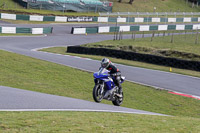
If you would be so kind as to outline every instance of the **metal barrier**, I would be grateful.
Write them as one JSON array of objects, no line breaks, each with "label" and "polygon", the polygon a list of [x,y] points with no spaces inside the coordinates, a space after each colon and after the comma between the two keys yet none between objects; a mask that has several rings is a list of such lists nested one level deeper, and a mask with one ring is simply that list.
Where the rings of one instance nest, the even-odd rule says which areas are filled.
[{"label": "metal barrier", "polygon": [[200,15],[200,12],[114,12],[112,13],[108,12],[106,13],[99,13],[100,16],[178,16],[176,15],[181,16],[189,16]]},{"label": "metal barrier", "polygon": [[37,28],[29,28],[15,27],[0,27],[0,33],[5,34],[15,34],[19,33],[28,34],[48,34],[52,33],[53,28],[51,27]]},{"label": "metal barrier", "polygon": [[99,33],[103,33],[118,32],[122,31],[124,32],[141,31],[170,31],[175,30],[179,31],[190,30],[199,30],[200,28],[200,24],[194,24],[186,25],[182,24],[179,24],[175,25],[138,25],[130,26],[131,25],[124,26],[117,26],[111,27],[113,26],[107,26],[91,27],[73,27],[72,30],[72,34],[84,34]]}]

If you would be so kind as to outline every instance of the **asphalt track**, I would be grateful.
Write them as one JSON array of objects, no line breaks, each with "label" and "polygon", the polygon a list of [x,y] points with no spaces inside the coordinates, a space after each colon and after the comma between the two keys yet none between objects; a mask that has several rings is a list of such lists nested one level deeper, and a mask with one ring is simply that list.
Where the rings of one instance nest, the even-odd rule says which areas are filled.
[{"label": "asphalt track", "polygon": [[[67,56],[56,54],[41,52],[37,51],[38,48],[57,46],[61,46],[78,45],[105,40],[109,40],[113,39],[113,35],[74,35],[70,34],[72,24],[61,24],[45,25],[18,25],[18,27],[43,27],[52,26],[54,27],[53,34],[46,36],[41,36],[7,37],[0,37],[0,49],[1,49],[28,56],[60,64],[92,72],[97,71],[100,65],[100,61],[98,61],[70,56]],[[147,69],[127,66],[116,64],[122,72],[123,75],[129,80],[133,82],[170,90],[188,94],[193,95],[200,96],[200,78],[165,72]],[[12,104],[12,100],[9,100],[9,98],[2,95],[14,95],[13,97],[17,99],[20,89],[8,88],[0,86],[0,91],[4,90],[5,93],[0,93],[0,100],[8,104],[0,103],[0,110],[25,109],[23,110],[34,109],[31,107],[37,107],[37,109],[66,109],[64,110],[70,109],[70,103],[66,97],[65,102],[55,99],[57,100],[53,102],[59,102],[51,105],[61,104],[62,106],[58,107],[50,106],[46,107],[47,103],[39,102],[39,100],[33,103],[33,106],[30,107],[31,103],[25,103],[30,100],[25,100],[19,98],[15,104]],[[130,112],[134,113],[137,111],[130,109],[101,104],[97,104],[93,102],[84,101],[88,104],[81,104],[82,100],[79,101],[81,102],[77,102],[76,107],[71,109],[79,109],[79,108],[87,110],[87,109],[100,110],[100,108],[96,108],[101,105],[103,110],[112,110],[117,111]],[[49,94],[44,94],[27,91],[31,95],[36,96],[47,95]],[[0,26],[11,26],[10,24],[0,24]],[[122,38],[131,38],[131,35],[126,35]],[[141,35],[137,35],[136,37],[141,37]],[[48,95],[47,97],[44,96],[44,98],[48,99]],[[145,35],[146,37],[151,35]],[[81,106],[89,104],[87,106]],[[59,97],[58,95],[54,97]],[[77,26],[81,26],[80,24]],[[26,98],[24,94],[23,96]],[[12,25],[13,26],[17,25]]]}]

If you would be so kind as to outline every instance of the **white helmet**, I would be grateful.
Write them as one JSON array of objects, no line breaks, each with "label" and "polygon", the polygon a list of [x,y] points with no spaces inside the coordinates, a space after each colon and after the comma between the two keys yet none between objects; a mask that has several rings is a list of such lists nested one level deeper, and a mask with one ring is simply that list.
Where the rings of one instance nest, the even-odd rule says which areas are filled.
[{"label": "white helmet", "polygon": [[101,62],[101,67],[106,68],[109,66],[111,62],[110,61],[108,58],[103,58]]}]

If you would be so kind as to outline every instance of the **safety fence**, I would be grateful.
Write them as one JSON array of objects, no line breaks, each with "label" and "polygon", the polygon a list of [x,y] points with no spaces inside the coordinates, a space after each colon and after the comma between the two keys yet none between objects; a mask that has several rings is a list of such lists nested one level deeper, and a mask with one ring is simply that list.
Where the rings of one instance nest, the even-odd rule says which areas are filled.
[{"label": "safety fence", "polygon": [[93,21],[93,17],[73,17],[57,16],[48,16],[32,15],[24,15],[12,14],[4,13],[0,13],[0,19],[18,20],[33,21],[47,21],[62,22],[91,22]]},{"label": "safety fence", "polygon": [[171,23],[176,22],[200,22],[200,17],[191,17],[175,18],[167,18],[151,17],[99,17],[95,18],[98,19],[93,21],[102,22],[113,22],[124,23],[122,22],[127,23],[133,22],[137,23],[150,22],[155,22],[157,23],[162,22],[166,22],[164,23],[169,22],[169,23],[173,22]]},{"label": "safety fence", "polygon": [[11,34],[23,33],[24,34],[48,34],[52,33],[53,28],[52,27],[38,28],[29,28],[15,27],[0,27],[0,33]]},{"label": "safety fence", "polygon": [[101,16],[130,16],[128,15],[133,16],[189,16],[198,15],[199,17],[200,13],[200,12],[110,12],[104,13],[102,12],[98,14]]},{"label": "safety fence", "polygon": [[171,58],[159,56],[154,55],[137,53],[133,52],[118,50],[102,48],[92,48],[77,46],[70,46],[67,48],[67,52],[74,53],[82,54],[97,55],[107,56],[112,57],[124,59],[130,60],[143,62],[160,65],[173,67],[177,68],[193,70],[198,71],[200,71],[200,62],[198,61],[191,61],[174,58]]},{"label": "safety fence", "polygon": [[108,26],[92,27],[72,27],[71,33],[74,34],[88,34],[101,33],[118,32],[122,31],[124,32],[141,31],[170,31],[179,30],[177,31],[186,30],[196,30],[200,29],[200,24],[185,25],[183,24],[181,25],[142,25],[126,26]]},{"label": "safety fence", "polygon": [[57,16],[48,16],[30,15],[20,15],[16,14],[0,13],[0,19],[20,20],[33,21],[46,21],[63,22],[94,22],[105,23],[109,22],[126,23],[142,23],[146,22],[153,23],[161,23],[159,22],[168,23],[174,23],[178,22],[182,23],[189,22],[200,22],[200,17],[192,17],[174,18],[170,18],[146,17],[75,17]]}]

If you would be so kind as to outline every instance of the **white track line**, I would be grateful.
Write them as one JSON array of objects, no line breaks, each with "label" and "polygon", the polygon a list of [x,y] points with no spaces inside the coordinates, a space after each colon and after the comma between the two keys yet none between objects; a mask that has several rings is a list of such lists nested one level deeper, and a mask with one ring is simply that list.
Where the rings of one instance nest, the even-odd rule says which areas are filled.
[{"label": "white track line", "polygon": [[30,34],[30,36],[26,35],[28,36],[24,35],[22,36],[18,35],[14,36],[16,35],[12,36],[0,36],[0,38],[17,38],[24,37],[22,38],[35,37],[46,37],[47,35],[48,34],[45,34],[41,35],[35,35],[31,36]]},{"label": "white track line", "polygon": [[137,114],[152,115],[159,115],[164,116],[168,116],[170,115],[166,115],[157,113],[149,112],[150,113],[146,112],[137,112],[121,111],[105,110],[100,110],[84,109],[1,109],[0,112],[6,111],[13,112],[24,112],[39,111],[37,112],[42,111],[70,111],[85,112],[102,112],[117,113],[122,113],[133,114]]}]

